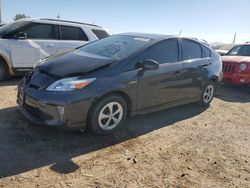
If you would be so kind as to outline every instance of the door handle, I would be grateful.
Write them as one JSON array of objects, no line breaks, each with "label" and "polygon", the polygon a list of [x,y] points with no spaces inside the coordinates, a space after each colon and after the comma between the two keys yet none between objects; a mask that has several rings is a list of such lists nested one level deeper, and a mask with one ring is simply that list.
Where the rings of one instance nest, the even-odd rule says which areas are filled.
[{"label": "door handle", "polygon": [[176,71],[175,70],[174,75],[178,75],[181,74],[181,71]]},{"label": "door handle", "polygon": [[179,71],[175,71],[173,74],[173,78],[175,78],[179,76],[181,73],[182,75],[182,72],[178,70]]},{"label": "door handle", "polygon": [[207,70],[207,67],[209,66],[202,66],[201,69],[203,70]]},{"label": "door handle", "polygon": [[201,68],[203,70],[207,70],[208,66],[209,66],[213,63],[208,63],[210,64],[207,64],[199,66],[199,68]]}]

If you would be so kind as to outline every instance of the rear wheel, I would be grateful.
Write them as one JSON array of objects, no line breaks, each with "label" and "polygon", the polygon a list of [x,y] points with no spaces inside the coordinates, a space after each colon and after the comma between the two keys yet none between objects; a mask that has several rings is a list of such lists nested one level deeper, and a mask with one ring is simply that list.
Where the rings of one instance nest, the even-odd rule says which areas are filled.
[{"label": "rear wheel", "polygon": [[2,62],[0,60],[0,81],[7,80],[9,78],[9,74],[7,66]]},{"label": "rear wheel", "polygon": [[214,83],[210,82],[212,83],[210,83],[207,85],[206,86],[203,91],[201,98],[200,104],[204,106],[208,106],[211,102],[214,96],[215,92],[215,87]]},{"label": "rear wheel", "polygon": [[88,122],[88,126],[92,131],[93,132],[100,135],[104,135],[111,134],[119,130],[124,124],[127,116],[128,110],[126,102],[121,96],[117,95],[113,94],[115,95],[110,95],[99,100],[92,108],[89,115]]}]

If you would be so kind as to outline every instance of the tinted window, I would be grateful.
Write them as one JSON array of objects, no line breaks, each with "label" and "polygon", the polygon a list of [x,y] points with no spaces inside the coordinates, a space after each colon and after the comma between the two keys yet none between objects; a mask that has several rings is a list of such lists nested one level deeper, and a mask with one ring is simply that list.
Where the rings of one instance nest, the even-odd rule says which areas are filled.
[{"label": "tinted window", "polygon": [[204,55],[204,57],[211,57],[211,50],[206,47],[203,45],[201,45],[202,50]]},{"label": "tinted window", "polygon": [[109,58],[115,60],[119,60],[128,57],[128,56],[142,48],[150,42],[151,40],[149,39],[137,37],[128,36],[124,36],[114,35],[115,36],[108,37],[85,45],[79,49],[80,52],[87,53],[104,57]]},{"label": "tinted window", "polygon": [[102,30],[98,30],[92,29],[92,32],[100,39],[108,37],[109,35],[106,31]]},{"label": "tinted window", "polygon": [[88,41],[88,38],[81,28],[75,27],[65,26],[61,26],[61,40],[75,40]]},{"label": "tinted window", "polygon": [[200,45],[198,43],[188,40],[184,40],[186,39],[182,40],[182,59],[185,60],[189,60],[193,59],[202,58],[202,53]]},{"label": "tinted window", "polygon": [[27,38],[32,39],[57,39],[57,34],[56,27],[55,25],[47,24],[35,24],[21,31],[22,32],[26,33],[27,37]]},{"label": "tinted window", "polygon": [[146,58],[154,60],[161,64],[165,63],[176,62],[178,61],[178,41],[176,40],[166,40],[168,41],[164,41],[151,47],[147,52]]}]

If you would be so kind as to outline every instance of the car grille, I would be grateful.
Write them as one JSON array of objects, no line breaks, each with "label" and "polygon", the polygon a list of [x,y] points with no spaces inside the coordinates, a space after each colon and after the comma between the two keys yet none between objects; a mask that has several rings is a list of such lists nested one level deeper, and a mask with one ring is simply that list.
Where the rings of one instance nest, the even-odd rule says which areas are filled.
[{"label": "car grille", "polygon": [[235,69],[236,65],[232,64],[223,63],[223,72],[226,73],[234,73],[235,71]]}]

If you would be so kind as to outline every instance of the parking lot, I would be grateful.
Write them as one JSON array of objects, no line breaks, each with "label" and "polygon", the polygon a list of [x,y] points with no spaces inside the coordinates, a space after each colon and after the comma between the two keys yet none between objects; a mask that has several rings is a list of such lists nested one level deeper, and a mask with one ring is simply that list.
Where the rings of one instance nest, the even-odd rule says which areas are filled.
[{"label": "parking lot", "polygon": [[205,108],[192,104],[162,111],[133,117],[128,120],[126,126],[121,132],[111,136],[101,137],[87,133],[61,131],[57,129],[32,125],[20,114],[16,106],[16,86],[21,78],[14,78],[9,81],[0,83],[0,187],[108,187],[112,186],[123,187],[169,187],[249,187],[250,181],[250,87],[236,87],[223,85],[218,88],[216,97],[209,108]]}]

